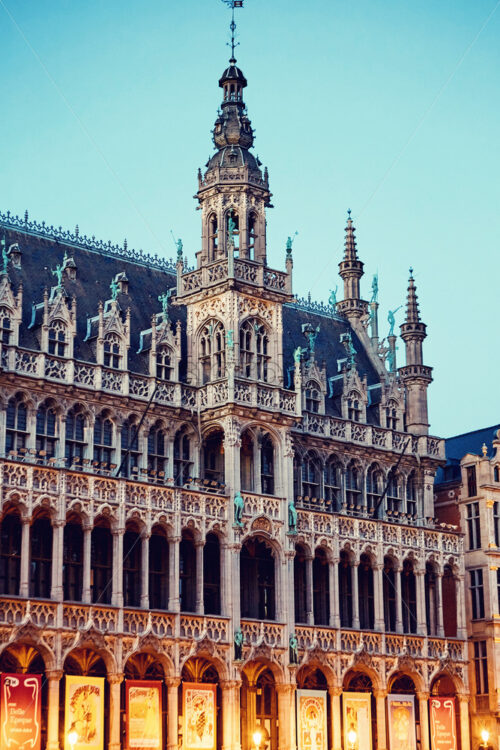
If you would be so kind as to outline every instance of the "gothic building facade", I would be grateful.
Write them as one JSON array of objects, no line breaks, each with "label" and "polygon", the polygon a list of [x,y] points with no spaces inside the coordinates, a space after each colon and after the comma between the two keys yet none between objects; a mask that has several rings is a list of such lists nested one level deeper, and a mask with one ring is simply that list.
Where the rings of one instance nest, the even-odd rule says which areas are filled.
[{"label": "gothic building facade", "polygon": [[[385,345],[378,339],[376,287],[370,302],[361,297],[363,264],[358,255],[352,218],[347,220],[344,256],[339,265],[345,297],[326,306],[295,299],[292,289],[292,242],[286,244],[284,272],[267,265],[266,213],[271,197],[268,174],[252,152],[253,132],[243,99],[246,79],[233,58],[219,81],[224,96],[213,132],[214,154],[197,178],[202,237],[195,268],[188,268],[180,242],[177,261],[173,263],[3,213],[3,268],[0,277],[1,451],[0,672],[41,676],[41,744],[49,750],[81,745],[82,720],[68,723],[67,691],[73,680],[103,679],[103,744],[111,750],[130,745],[127,683],[133,680],[160,684],[162,748],[197,747],[189,738],[194,726],[202,748],[289,750],[306,747],[296,695],[324,696],[325,724],[322,747],[337,750],[385,750],[395,729],[390,707],[400,695],[411,705],[409,734],[421,750],[431,748],[431,697],[452,697],[457,747],[469,748],[468,684],[462,536],[452,524],[435,524],[433,480],[444,457],[444,441],[428,434],[427,391],[432,375],[421,354],[427,328],[420,318],[414,279],[410,274],[405,321],[401,327],[407,363],[397,369],[394,330]],[[191,726],[185,694],[188,684],[213,697],[213,721],[205,708]],[[352,696],[360,696],[365,721],[351,727]],[[210,745],[199,738],[210,730]]]}]

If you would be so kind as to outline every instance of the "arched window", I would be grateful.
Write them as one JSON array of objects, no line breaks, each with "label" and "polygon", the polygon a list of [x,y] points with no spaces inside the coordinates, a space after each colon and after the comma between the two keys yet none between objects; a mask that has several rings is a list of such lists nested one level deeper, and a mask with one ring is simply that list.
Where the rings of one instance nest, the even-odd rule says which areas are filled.
[{"label": "arched window", "polygon": [[22,533],[20,517],[17,512],[9,512],[2,520],[0,526],[0,594],[15,596],[19,595],[21,556],[21,539]]},{"label": "arched window", "polygon": [[25,450],[28,433],[27,430],[27,409],[20,397],[17,396],[10,399],[7,405],[6,416],[6,433],[5,452],[7,456],[12,452],[16,453],[22,449]]},{"label": "arched window", "polygon": [[221,588],[220,571],[220,547],[218,538],[214,533],[209,533],[206,538],[203,553],[203,573],[204,595],[204,613],[207,615],[220,615],[221,611],[220,588]]},{"label": "arched window", "polygon": [[402,483],[401,476],[393,469],[391,469],[388,476],[387,488],[386,505],[388,514],[396,515],[401,511],[402,493]]},{"label": "arched window", "polygon": [[262,620],[275,620],[275,564],[271,549],[264,540],[255,537],[245,542],[241,552],[240,575],[241,603],[241,613],[242,617],[252,618]]},{"label": "arched window", "polygon": [[248,217],[248,257],[251,261],[255,259],[255,245],[257,234],[256,235],[257,218],[254,213],[250,213]]},{"label": "arched window", "polygon": [[63,596],[65,601],[82,601],[83,573],[83,530],[80,522],[75,519],[67,522],[64,528],[63,547]]},{"label": "arched window", "polygon": [[306,562],[306,553],[304,549],[301,545],[296,545],[295,549],[294,566],[294,591],[295,613],[295,623],[307,624],[307,585]]},{"label": "arched window", "polygon": [[158,609],[165,610],[168,608],[169,586],[169,545],[165,535],[160,527],[153,527],[152,533],[149,542],[149,605],[151,609]]},{"label": "arched window", "polygon": [[130,416],[123,424],[121,430],[121,476],[128,477],[132,476],[136,477],[138,474],[138,470],[140,455],[138,440],[138,432],[136,420],[134,416]]},{"label": "arched window", "polygon": [[209,433],[204,439],[202,452],[203,462],[203,479],[207,482],[214,484],[224,483],[224,434],[221,430],[217,429]]},{"label": "arched window", "polygon": [[330,457],[325,465],[324,474],[324,493],[327,509],[333,511],[339,511],[342,503],[342,468],[335,457]]},{"label": "arched window", "polygon": [[48,333],[48,353],[57,356],[64,357],[66,353],[66,348],[67,344],[66,337],[66,324],[59,320],[54,320],[50,325]]},{"label": "arched window", "polygon": [[269,351],[269,337],[267,329],[258,319],[249,319],[244,322],[240,328],[240,371],[242,376],[259,380],[259,381],[268,382],[268,371],[270,358]]},{"label": "arched window", "polygon": [[179,583],[180,599],[180,610],[183,612],[195,612],[196,606],[196,553],[193,536],[187,531],[183,531],[180,546],[180,579]]},{"label": "arched window", "polygon": [[5,307],[0,307],[0,342],[5,345],[10,345],[12,336],[11,314],[9,310]]},{"label": "arched window", "polygon": [[39,517],[32,523],[30,531],[30,547],[31,551],[30,560],[30,596],[36,598],[50,598],[51,590],[52,550],[52,526],[49,519],[44,517]]},{"label": "arched window", "polygon": [[65,456],[67,466],[80,465],[85,455],[87,445],[85,439],[85,416],[79,411],[79,407],[75,407],[68,412],[66,418],[65,441]]},{"label": "arched window", "polygon": [[406,512],[409,516],[415,520],[417,516],[417,483],[416,476],[413,471],[409,476],[407,480],[406,489]]},{"label": "arched window", "polygon": [[191,452],[191,443],[190,438],[182,428],[176,434],[174,440],[174,483],[178,486],[182,486],[187,483],[191,476],[192,469]]},{"label": "arched window", "polygon": [[370,559],[368,555],[362,554],[360,558],[360,562],[358,566],[358,591],[359,607],[360,629],[365,630],[373,630],[374,626],[374,595],[373,572]]},{"label": "arched window", "polygon": [[172,352],[171,348],[165,345],[159,347],[156,354],[156,375],[159,380],[167,381],[172,380],[173,375]]},{"label": "arched window", "polygon": [[91,586],[92,602],[98,604],[106,605],[111,603],[112,587],[112,536],[108,525],[102,522],[102,525],[94,526],[91,533]]},{"label": "arched window", "polygon": [[366,487],[367,509],[368,513],[372,513],[378,505],[380,500],[383,489],[383,474],[379,464],[372,464],[368,470],[366,478]]},{"label": "arched window", "polygon": [[398,426],[397,404],[393,399],[389,400],[385,409],[386,421],[386,428],[393,430],[397,430]]},{"label": "arched window", "polygon": [[218,223],[216,214],[212,214],[209,218],[208,224],[209,228],[208,246],[209,252],[209,262],[215,261],[217,257],[218,245]]},{"label": "arched window", "polygon": [[45,403],[38,408],[36,416],[36,450],[39,456],[46,458],[51,458],[55,456],[57,440],[56,437],[56,413],[54,408],[50,404]]},{"label": "arched window", "polygon": [[403,569],[401,572],[401,584],[402,606],[403,628],[403,633],[416,633],[417,629],[416,600],[416,579],[411,560],[405,560],[403,564]]},{"label": "arched window", "polygon": [[347,403],[348,419],[357,422],[361,421],[361,414],[362,412],[360,402],[361,404],[361,396],[355,391],[353,391],[348,394]]},{"label": "arched window", "polygon": [[268,435],[264,435],[262,439],[261,448],[261,489],[263,494],[269,495],[273,495],[275,490],[274,473],[274,447],[271,439]]},{"label": "arched window", "polygon": [[352,568],[348,554],[345,550],[341,550],[338,568],[339,580],[339,599],[340,621],[341,627],[352,628]]},{"label": "arched window", "polygon": [[330,614],[329,585],[329,565],[326,553],[324,549],[320,548],[316,550],[313,562],[313,601],[314,623],[316,625],[328,626]]},{"label": "arched window", "polygon": [[436,574],[433,565],[429,563],[426,563],[425,582],[425,597],[427,634],[433,636],[437,635],[437,587],[438,583]]},{"label": "arched window", "polygon": [[314,381],[310,381],[306,386],[305,393],[306,407],[305,405],[306,411],[314,413],[319,413],[320,409],[321,399],[321,394],[320,390],[318,386]]},{"label": "arched window", "polygon": [[498,465],[497,464],[494,468],[494,482],[499,482],[500,480],[500,470]]},{"label": "arched window", "polygon": [[396,629],[397,612],[395,568],[394,561],[391,557],[384,557],[383,580],[384,617],[386,631],[395,633]]},{"label": "arched window", "polygon": [[93,464],[95,468],[102,468],[109,469],[112,461],[113,453],[112,443],[113,437],[113,426],[111,420],[103,415],[101,415],[96,418],[94,425],[94,437]]},{"label": "arched window", "polygon": [[124,534],[123,543],[123,585],[124,607],[139,607],[141,602],[141,551],[142,541],[140,535],[136,529],[132,527],[128,527]]},{"label": "arched window", "polygon": [[359,510],[361,507],[362,496],[361,489],[361,472],[359,467],[353,460],[347,465],[346,476],[346,498],[347,508],[350,510]]},{"label": "arched window", "polygon": [[321,490],[320,483],[321,475],[319,458],[313,453],[308,453],[304,458],[302,464],[302,490],[304,497],[311,498],[321,498]]},{"label": "arched window", "polygon": [[[234,248],[237,254],[239,247],[239,216],[235,211],[231,209],[226,215],[226,234],[228,245],[232,239],[234,244]],[[234,229],[231,235],[229,230],[230,228],[229,224],[231,218],[233,222]]]},{"label": "arched window", "polygon": [[220,321],[214,320],[204,325],[200,334],[200,358],[202,377],[202,382],[205,383],[215,380],[224,376],[225,372],[225,330],[223,325]]},{"label": "arched window", "polygon": [[240,458],[240,467],[241,489],[251,492],[255,491],[254,476],[254,438],[252,433],[247,429],[242,435],[241,439]]},{"label": "arched window", "polygon": [[443,612],[446,613],[443,619],[444,629],[444,636],[447,638],[457,638],[457,583],[452,569],[450,565],[445,565],[443,569],[442,586],[442,598]]},{"label": "arched window", "polygon": [[167,443],[165,431],[161,424],[155,424],[150,430],[148,437],[148,472],[150,476],[164,479],[167,459],[166,450]]},{"label": "arched window", "polygon": [[115,333],[108,333],[105,338],[103,348],[103,366],[115,369],[119,369],[121,365],[121,357],[120,348],[121,338]]}]

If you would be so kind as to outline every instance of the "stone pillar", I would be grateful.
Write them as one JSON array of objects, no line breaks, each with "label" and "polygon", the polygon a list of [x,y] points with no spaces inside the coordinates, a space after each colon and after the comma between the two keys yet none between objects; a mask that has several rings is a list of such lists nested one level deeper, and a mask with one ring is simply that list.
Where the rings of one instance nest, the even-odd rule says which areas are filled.
[{"label": "stone pillar", "polygon": [[429,693],[417,693],[416,696],[419,702],[420,723],[421,743],[421,750],[429,750],[429,714],[428,709]]},{"label": "stone pillar", "polygon": [[204,579],[203,577],[204,573],[203,569],[204,557],[204,540],[195,542],[196,558],[196,600],[195,609],[197,614],[204,614]]},{"label": "stone pillar", "polygon": [[169,595],[168,608],[170,612],[180,612],[180,607],[179,585],[180,575],[179,569],[180,561],[180,546],[181,536],[177,536],[169,538],[169,590],[168,588]]},{"label": "stone pillar", "polygon": [[123,541],[125,529],[122,526],[112,530],[113,546],[113,553],[112,588],[112,606],[123,607]]},{"label": "stone pillar", "polygon": [[417,629],[417,633],[422,636],[425,636],[427,632],[426,609],[425,602],[425,570],[420,569],[415,571],[416,581],[416,585]]},{"label": "stone pillar", "polygon": [[467,636],[465,601],[465,579],[464,575],[460,575],[455,578],[456,584],[456,596],[457,618],[457,639],[466,640]]},{"label": "stone pillar", "polygon": [[278,750],[292,750],[291,746],[292,724],[295,719],[295,712],[293,708],[292,700],[294,696],[295,690],[294,685],[287,684],[276,685],[278,708]]},{"label": "stone pillar", "polygon": [[91,603],[91,541],[92,527],[88,524],[83,524],[83,576],[82,599],[82,603]]},{"label": "stone pillar", "polygon": [[437,632],[437,636],[441,638],[444,637],[443,607],[442,588],[442,583],[443,577],[441,572],[438,572],[436,579],[436,610],[437,608],[436,616]]},{"label": "stone pillar", "polygon": [[340,628],[339,601],[338,578],[338,558],[329,561],[329,583],[330,605],[330,627],[336,628]]},{"label": "stone pillar", "polygon": [[30,519],[23,517],[22,520],[21,556],[20,577],[20,588],[19,595],[25,598],[29,598],[29,577],[30,555]]},{"label": "stone pillar", "polygon": [[353,615],[352,622],[352,629],[359,629],[360,625],[359,612],[359,605],[358,582],[358,573],[359,561],[355,561],[351,566],[351,573],[352,595],[352,611]]},{"label": "stone pillar", "polygon": [[120,709],[121,683],[123,680],[123,673],[108,674],[109,692],[109,739],[108,750],[121,750],[121,738]]},{"label": "stone pillar", "polygon": [[165,680],[167,687],[167,739],[166,746],[167,750],[177,750],[178,746],[178,690],[180,683],[180,679],[176,677],[169,677]]},{"label": "stone pillar", "polygon": [[236,681],[222,681],[220,684],[222,695],[222,713],[222,750],[230,750],[240,747],[240,708],[239,693],[240,683]]},{"label": "stone pillar", "polygon": [[305,558],[306,570],[306,620],[309,625],[314,625],[313,591],[313,556],[309,556]]},{"label": "stone pillar", "polygon": [[469,696],[463,695],[458,695],[459,709],[460,732],[461,738],[461,746],[462,750],[471,748],[469,715]]},{"label": "stone pillar", "polygon": [[401,581],[402,569],[400,566],[395,572],[396,598],[396,633],[403,633],[402,605],[402,592]]},{"label": "stone pillar", "polygon": [[62,671],[46,671],[46,676],[48,683],[48,703],[47,726],[47,750],[59,750],[59,707],[60,703],[59,696],[60,691],[58,686],[63,675]]},{"label": "stone pillar", "polygon": [[375,630],[383,632],[385,629],[384,610],[383,591],[383,564],[376,564],[373,566],[374,586],[374,624]]},{"label": "stone pillar", "polygon": [[330,706],[331,731],[332,745],[332,750],[342,750],[342,737],[341,720],[340,697],[342,691],[342,687],[332,687],[327,691],[329,692]]},{"label": "stone pillar", "polygon": [[377,732],[377,750],[386,750],[387,744],[386,712],[385,706],[387,693],[383,690],[374,690],[374,696],[376,700],[376,710]]},{"label": "stone pillar", "polygon": [[288,614],[287,621],[290,634],[294,632],[295,626],[295,602],[294,579],[294,567],[295,549],[285,551],[284,555],[286,566],[286,574],[287,578],[284,587],[284,591],[287,592],[288,600],[287,612]]},{"label": "stone pillar", "polygon": [[63,573],[63,539],[65,520],[56,519],[52,525],[52,531],[53,535],[52,542],[52,555],[51,578],[51,599],[58,601],[62,601],[63,597],[63,583],[62,579]]},{"label": "stone pillar", "polygon": [[149,542],[151,534],[144,530],[141,536],[141,596],[140,603],[142,608],[149,609]]}]

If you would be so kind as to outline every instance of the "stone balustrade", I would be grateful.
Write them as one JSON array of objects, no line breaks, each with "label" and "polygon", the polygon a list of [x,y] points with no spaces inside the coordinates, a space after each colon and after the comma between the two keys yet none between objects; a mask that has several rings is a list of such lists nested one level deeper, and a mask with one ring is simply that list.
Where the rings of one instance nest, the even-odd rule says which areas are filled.
[{"label": "stone balustrade", "polygon": [[287,273],[272,269],[254,261],[235,258],[232,262],[225,258],[180,275],[180,286],[178,293],[180,297],[204,289],[212,287],[224,282],[230,278],[236,279],[246,284],[287,294],[291,294],[291,282]]}]

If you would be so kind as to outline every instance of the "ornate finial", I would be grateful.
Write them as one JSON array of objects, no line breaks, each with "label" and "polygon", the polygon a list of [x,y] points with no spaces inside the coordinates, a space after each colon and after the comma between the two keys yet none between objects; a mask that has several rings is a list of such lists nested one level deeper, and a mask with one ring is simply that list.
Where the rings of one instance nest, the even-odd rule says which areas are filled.
[{"label": "ornate finial", "polygon": [[413,267],[410,267],[409,270],[410,278],[413,278]]},{"label": "ornate finial", "polygon": [[484,457],[486,457],[488,453],[488,449],[486,445],[487,444],[483,442],[482,449],[482,453]]},{"label": "ornate finial", "polygon": [[231,8],[232,12],[232,17],[230,26],[231,34],[231,42],[226,44],[231,47],[231,57],[230,62],[234,64],[236,60],[234,55],[235,47],[239,46],[239,42],[235,42],[235,38],[236,24],[234,18],[234,8],[243,8],[243,0],[222,0],[226,5]]},{"label": "ornate finial", "polygon": [[112,301],[116,301],[117,299],[119,289],[119,285],[115,277],[111,281],[110,285],[111,293],[111,297]]},{"label": "ornate finial", "polygon": [[351,211],[350,207],[347,211],[348,217],[348,221],[351,220]]}]

